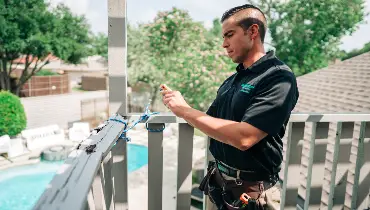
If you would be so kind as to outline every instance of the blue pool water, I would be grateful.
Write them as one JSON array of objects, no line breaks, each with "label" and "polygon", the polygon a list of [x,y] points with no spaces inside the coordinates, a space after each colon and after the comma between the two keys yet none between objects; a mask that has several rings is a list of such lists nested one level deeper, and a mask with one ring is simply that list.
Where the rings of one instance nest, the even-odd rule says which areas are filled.
[{"label": "blue pool water", "polygon": [[[31,209],[43,192],[48,183],[51,181],[56,172],[63,163],[62,161],[57,162],[41,161],[40,163],[36,164],[12,168],[0,171],[0,210],[26,210]],[[128,144],[128,171],[131,172],[147,164],[148,158],[148,154],[147,147],[133,144]]]}]

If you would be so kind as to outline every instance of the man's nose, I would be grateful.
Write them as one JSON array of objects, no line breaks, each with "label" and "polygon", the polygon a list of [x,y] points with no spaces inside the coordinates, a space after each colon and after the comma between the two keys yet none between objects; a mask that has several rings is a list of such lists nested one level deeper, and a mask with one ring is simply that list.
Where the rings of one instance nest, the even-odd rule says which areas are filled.
[{"label": "man's nose", "polygon": [[225,48],[229,47],[229,44],[226,40],[225,38],[222,45],[223,48]]}]

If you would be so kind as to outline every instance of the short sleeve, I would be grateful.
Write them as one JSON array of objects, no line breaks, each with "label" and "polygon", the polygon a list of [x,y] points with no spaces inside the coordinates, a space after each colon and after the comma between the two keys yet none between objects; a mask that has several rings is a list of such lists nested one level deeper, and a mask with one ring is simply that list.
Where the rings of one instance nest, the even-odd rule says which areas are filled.
[{"label": "short sleeve", "polygon": [[285,122],[289,117],[298,99],[298,90],[295,77],[293,73],[285,70],[278,70],[261,81],[251,102],[249,107],[245,111],[242,121],[248,123],[261,130],[271,135],[277,134]]},{"label": "short sleeve", "polygon": [[217,99],[215,99],[210,106],[206,112],[206,114],[211,116],[215,116],[217,109],[217,102],[216,104],[217,100],[216,102]]},{"label": "short sleeve", "polygon": [[221,88],[226,84],[227,84],[232,77],[236,75],[234,73],[234,75],[225,80],[218,89],[216,93],[216,97],[206,112],[206,114],[212,116],[212,117],[216,117],[217,112],[218,100],[219,100],[218,98],[218,94]]}]

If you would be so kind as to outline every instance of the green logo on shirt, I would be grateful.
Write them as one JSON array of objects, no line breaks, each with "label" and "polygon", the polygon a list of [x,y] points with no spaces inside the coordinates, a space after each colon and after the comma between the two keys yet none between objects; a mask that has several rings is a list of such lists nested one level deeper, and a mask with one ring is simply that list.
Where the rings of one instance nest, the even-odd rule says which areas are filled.
[{"label": "green logo on shirt", "polygon": [[242,89],[240,90],[241,92],[250,93],[251,90],[254,89],[254,86],[249,84],[243,84],[241,85]]}]

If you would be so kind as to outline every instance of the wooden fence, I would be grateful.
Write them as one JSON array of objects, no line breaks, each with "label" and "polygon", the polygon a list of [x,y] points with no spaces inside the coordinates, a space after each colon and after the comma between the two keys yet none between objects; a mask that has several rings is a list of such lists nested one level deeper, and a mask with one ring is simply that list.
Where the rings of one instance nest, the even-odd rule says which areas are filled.
[{"label": "wooden fence", "polygon": [[41,76],[32,76],[24,85],[21,91],[21,95],[24,97],[40,96],[49,95],[53,95],[70,93],[69,77],[66,73],[66,75]]}]

